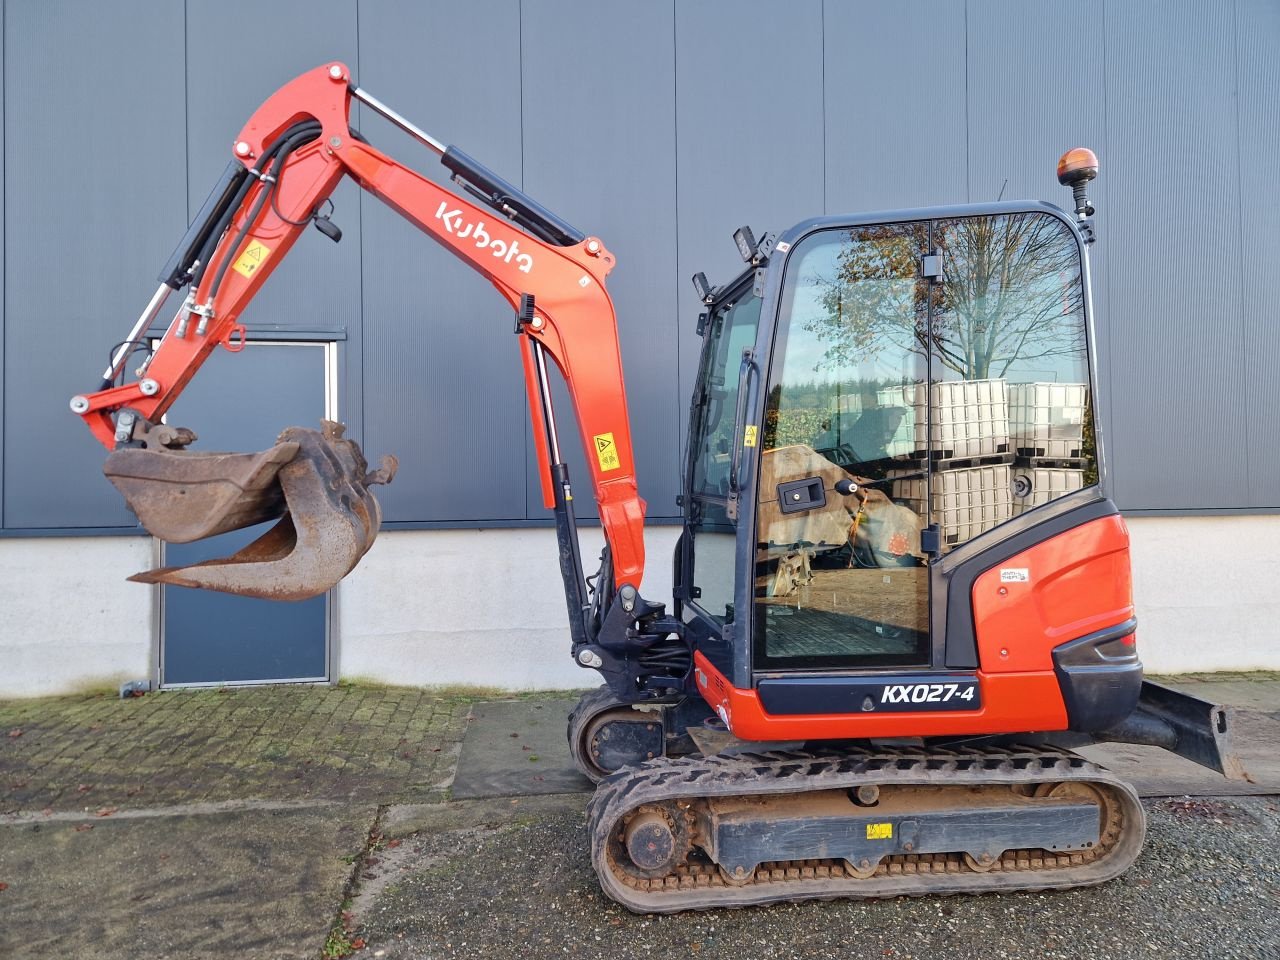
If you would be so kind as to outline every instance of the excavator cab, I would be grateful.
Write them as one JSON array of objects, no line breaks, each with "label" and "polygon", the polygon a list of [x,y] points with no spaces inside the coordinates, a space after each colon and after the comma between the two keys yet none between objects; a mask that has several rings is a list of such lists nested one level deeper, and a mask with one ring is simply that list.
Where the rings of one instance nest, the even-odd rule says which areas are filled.
[{"label": "excavator cab", "polygon": [[[677,591],[685,620],[729,642],[703,644],[710,668],[756,698],[726,709],[757,711],[761,730],[780,716],[822,714],[826,730],[834,713],[887,713],[886,688],[929,698],[937,708],[989,711],[977,671],[999,672],[1011,655],[982,658],[967,591],[951,588],[999,564],[1002,593],[1040,594],[1058,576],[1039,566],[1034,584],[1024,562],[1010,559],[1045,537],[1050,519],[1065,531],[1080,526],[1100,545],[1072,558],[1071,577],[1091,585],[1086,597],[1048,613],[1062,622],[1035,622],[1048,661],[1051,636],[1076,621],[1115,626],[1133,618],[1123,536],[1098,533],[1120,522],[1106,494],[1095,436],[1084,234],[1070,217],[1049,204],[1000,204],[806,221],[786,232],[738,278],[708,298],[703,359],[693,408],[682,575]],[[1128,715],[1137,700],[1142,675],[1136,656],[1115,661],[1107,674],[1109,719]],[[1106,716],[1078,720],[1106,726]]]}]

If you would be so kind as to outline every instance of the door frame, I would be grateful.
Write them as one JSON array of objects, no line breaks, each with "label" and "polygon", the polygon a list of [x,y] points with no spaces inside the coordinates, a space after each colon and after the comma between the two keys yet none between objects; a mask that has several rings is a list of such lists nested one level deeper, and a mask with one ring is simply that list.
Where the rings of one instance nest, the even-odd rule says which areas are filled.
[{"label": "door frame", "polygon": [[[894,214],[874,214],[853,218],[835,217],[806,222],[786,232],[776,246],[782,262],[769,265],[756,345],[756,375],[749,380],[753,392],[746,404],[763,433],[768,417],[769,398],[781,388],[779,360],[785,366],[787,352],[804,337],[794,337],[792,324],[783,329],[781,316],[789,279],[797,268],[791,261],[808,240],[827,236],[834,240],[847,240],[851,233],[865,227],[900,224],[919,229],[919,236],[910,237],[917,262],[929,253],[931,220],[926,211],[905,211]],[[932,614],[937,579],[935,558],[917,568],[923,571],[924,596],[914,604],[919,638],[915,655],[878,653],[865,658],[827,653],[810,658],[768,658],[760,631],[765,608],[756,601],[754,575],[750,580],[742,603],[750,599],[750,616],[742,629],[751,634],[748,647],[753,683],[763,677],[858,676],[930,672],[937,669],[942,649]],[[753,573],[759,565],[760,515],[766,491],[762,484],[766,447],[763,442],[743,459],[753,470],[742,486],[744,492],[738,532],[738,568],[740,577],[746,557],[751,557]],[[926,454],[920,476],[923,484],[922,533],[934,523],[932,489],[934,474],[931,455],[933,410],[930,387],[934,370],[932,349],[928,346],[920,359],[903,368],[904,376],[917,375],[919,379],[902,386],[925,389],[924,426]],[[931,297],[925,297],[925,323],[931,332],[933,319]],[[917,293],[931,282],[919,274],[911,279]],[[829,501],[819,500],[814,507],[825,507]],[[908,348],[907,357],[917,352]]]},{"label": "door frame", "polygon": [[[152,604],[153,638],[150,663],[152,689],[161,690],[242,687],[284,684],[335,685],[338,679],[339,656],[337,623],[338,619],[338,601],[336,587],[325,593],[325,665],[327,676],[319,677],[283,678],[264,681],[250,680],[166,683],[164,679],[165,619],[165,597],[162,583],[151,587]],[[246,343],[261,346],[314,346],[322,348],[324,367],[324,418],[338,421],[339,341],[331,339],[283,339],[268,337],[254,338],[251,330]],[[151,537],[152,562],[157,568],[164,565],[164,541]],[[158,343],[158,338],[152,338],[152,348]]]}]

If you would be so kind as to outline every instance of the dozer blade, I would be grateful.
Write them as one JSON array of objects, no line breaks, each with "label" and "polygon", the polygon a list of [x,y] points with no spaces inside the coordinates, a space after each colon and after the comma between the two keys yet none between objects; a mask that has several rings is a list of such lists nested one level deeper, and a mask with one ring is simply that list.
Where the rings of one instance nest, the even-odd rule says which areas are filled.
[{"label": "dozer blade", "polygon": [[170,584],[275,600],[301,600],[324,593],[350,572],[373,544],[381,524],[381,509],[368,486],[391,481],[398,464],[393,456],[384,457],[379,470],[371,472],[357,444],[342,437],[344,426],[324,420],[322,432],[294,426],[282,432],[273,448],[257,454],[202,453],[157,449],[122,449],[111,454],[103,470],[150,533],[170,542],[190,542],[280,517],[279,522],[264,535],[231,556],[190,565],[143,572],[128,578],[137,582]]}]

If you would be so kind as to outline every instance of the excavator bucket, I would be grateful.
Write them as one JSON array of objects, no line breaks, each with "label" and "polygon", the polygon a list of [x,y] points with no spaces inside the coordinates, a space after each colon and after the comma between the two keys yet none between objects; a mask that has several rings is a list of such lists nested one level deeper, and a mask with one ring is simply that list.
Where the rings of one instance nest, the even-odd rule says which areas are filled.
[{"label": "excavator bucket", "polygon": [[350,571],[373,544],[381,524],[381,509],[368,486],[392,481],[397,465],[395,457],[385,456],[378,470],[371,472],[357,443],[343,438],[344,425],[325,420],[321,431],[292,426],[281,433],[274,447],[259,453],[206,453],[181,450],[126,448],[110,454],[103,470],[147,530],[164,541],[185,543],[279,518],[268,532],[231,556],[182,567],[167,567],[130,576],[135,582],[162,583],[276,600],[301,600],[324,593]]}]

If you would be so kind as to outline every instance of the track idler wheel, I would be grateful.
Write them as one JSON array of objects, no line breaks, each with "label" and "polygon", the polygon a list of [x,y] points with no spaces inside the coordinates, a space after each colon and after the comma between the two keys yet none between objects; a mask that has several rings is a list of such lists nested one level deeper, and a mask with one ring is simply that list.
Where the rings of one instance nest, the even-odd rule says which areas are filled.
[{"label": "track idler wheel", "polygon": [[638,764],[665,754],[665,738],[663,715],[656,710],[644,711],[618,701],[607,688],[603,686],[583,695],[569,717],[567,733],[571,753],[577,769],[595,783],[623,767]]},{"label": "track idler wheel", "polygon": [[999,861],[998,859],[989,853],[983,853],[976,857],[968,852],[963,853],[963,861],[969,869],[978,873],[983,873],[991,871]]},{"label": "track idler wheel", "polygon": [[745,886],[753,881],[755,876],[755,869],[748,871],[745,867],[739,866],[732,870],[724,865],[717,865],[717,869],[721,878],[726,885],[733,887]]},{"label": "track idler wheel", "polygon": [[321,431],[292,426],[281,433],[274,447],[259,454],[198,453],[160,448],[125,448],[112,453],[103,469],[148,532],[169,542],[190,542],[276,518],[280,521],[268,532],[233,555],[183,567],[171,567],[135,574],[130,581],[168,584],[276,600],[301,600],[327,592],[352,569],[375,541],[381,522],[381,509],[368,486],[391,481],[398,465],[394,457],[384,457],[379,470],[371,472],[357,444],[343,438],[344,425],[324,420]]}]

